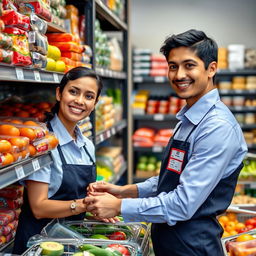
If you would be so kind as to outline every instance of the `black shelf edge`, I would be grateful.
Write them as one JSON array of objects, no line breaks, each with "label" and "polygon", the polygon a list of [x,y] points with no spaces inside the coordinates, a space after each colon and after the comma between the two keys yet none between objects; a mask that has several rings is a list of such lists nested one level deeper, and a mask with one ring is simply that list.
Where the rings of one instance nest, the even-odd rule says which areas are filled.
[{"label": "black shelf edge", "polygon": [[67,33],[67,31],[63,28],[51,22],[47,22],[48,27],[47,28],[47,32],[62,33]]},{"label": "black shelf edge", "polygon": [[118,182],[124,173],[126,172],[127,168],[127,164],[125,161],[122,165],[122,166],[118,173],[117,173],[110,179],[109,183],[110,183],[114,184]]},{"label": "black shelf edge", "polygon": [[242,75],[246,76],[251,75],[256,75],[256,69],[236,69],[232,70],[224,69],[226,70],[219,69],[217,72],[217,76],[224,76],[228,75],[226,76],[235,75]]},{"label": "black shelf edge", "polygon": [[256,124],[240,124],[241,128],[245,130],[247,130],[256,129]]},{"label": "black shelf edge", "polygon": [[40,83],[59,84],[64,74],[63,73],[53,72],[42,70],[38,70],[30,68],[22,67],[18,67],[0,64],[0,71],[1,69],[0,76],[0,80],[3,81],[21,82]]},{"label": "black shelf edge", "polygon": [[161,146],[155,146],[151,147],[134,147],[134,151],[137,152],[150,152],[159,153],[163,152],[163,151],[165,147]]},{"label": "black shelf edge", "polygon": [[176,115],[170,114],[164,114],[158,113],[160,114],[151,114],[153,115],[148,114],[142,115],[134,114],[133,117],[134,120],[149,120],[160,121],[164,121],[177,120],[176,117]]},{"label": "black shelf edge", "polygon": [[97,134],[96,135],[96,145],[100,144],[101,143],[106,140],[112,136],[113,136],[119,131],[125,128],[126,126],[127,128],[127,121],[125,120],[121,120],[121,121],[110,128]]},{"label": "black shelf edge", "polygon": [[103,77],[117,79],[126,79],[127,77],[126,73],[124,72],[115,71],[99,67],[96,67],[95,69],[97,74]]},{"label": "black shelf edge", "polygon": [[255,113],[256,111],[256,107],[252,107],[240,106],[228,106],[231,112],[236,113]]},{"label": "black shelf edge", "polygon": [[224,96],[228,95],[233,96],[233,95],[244,96],[251,96],[252,94],[256,94],[256,89],[252,89],[238,90],[222,90],[224,89],[220,90],[219,88],[219,92],[220,96]]},{"label": "black shelf edge", "polygon": [[49,153],[33,158],[30,158],[25,160],[1,169],[0,170],[0,174],[1,178],[0,183],[0,189],[1,189],[16,182],[21,179],[29,175],[38,170],[46,165],[50,164],[52,162],[52,158],[49,151]]},{"label": "black shelf edge", "polygon": [[124,22],[115,14],[100,0],[97,0],[95,1],[96,5],[96,10],[98,15],[107,21],[116,29],[127,30],[127,24]]},{"label": "black shelf edge", "polygon": [[254,150],[255,152],[256,148],[256,144],[248,144],[247,147],[248,145],[248,150]]}]

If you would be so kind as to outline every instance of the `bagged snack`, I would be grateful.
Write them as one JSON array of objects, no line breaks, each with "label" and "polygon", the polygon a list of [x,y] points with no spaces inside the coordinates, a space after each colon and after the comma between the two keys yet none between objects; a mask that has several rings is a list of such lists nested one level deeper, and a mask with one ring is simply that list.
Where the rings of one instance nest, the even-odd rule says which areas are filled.
[{"label": "bagged snack", "polygon": [[32,62],[32,64],[33,68],[37,69],[41,69],[46,67],[47,63],[47,57],[37,52],[31,52]]},{"label": "bagged snack", "polygon": [[6,34],[0,32],[0,48],[7,50],[12,48],[12,38]]},{"label": "bagged snack", "polygon": [[31,28],[33,31],[37,31],[41,33],[41,34],[45,34],[47,31],[47,26],[48,28],[47,22],[40,18],[34,13],[31,13],[30,18]]},{"label": "bagged snack", "polygon": [[12,63],[13,55],[13,51],[8,50],[0,49],[0,62],[8,64],[11,64]]},{"label": "bagged snack", "polygon": [[40,32],[36,31],[30,31],[28,34],[29,50],[32,52],[37,52],[43,55],[47,55],[48,48],[48,44],[47,37],[41,34]]}]

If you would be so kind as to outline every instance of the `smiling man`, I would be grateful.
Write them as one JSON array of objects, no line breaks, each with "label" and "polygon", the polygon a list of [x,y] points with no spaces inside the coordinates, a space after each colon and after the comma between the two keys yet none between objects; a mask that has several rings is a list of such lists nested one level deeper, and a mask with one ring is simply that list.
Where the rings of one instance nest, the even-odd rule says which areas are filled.
[{"label": "smiling man", "polygon": [[181,34],[173,35],[166,39],[161,49],[168,63],[168,78],[173,89],[179,97],[186,100],[186,104],[177,115],[178,122],[173,136],[170,140],[164,153],[159,177],[153,177],[141,183],[121,187],[109,184],[90,184],[89,188],[90,196],[84,200],[89,203],[88,210],[102,218],[111,217],[117,214],[121,213],[125,221],[141,221],[152,222],[152,238],[155,255],[160,256],[166,255],[175,256],[224,256],[220,240],[223,232],[222,228],[218,223],[216,216],[224,212],[228,207],[233,196],[238,176],[243,165],[242,161],[247,151],[247,147],[240,126],[230,111],[221,101],[213,80],[217,70],[217,55],[218,49],[217,44],[202,31],[190,30]]}]

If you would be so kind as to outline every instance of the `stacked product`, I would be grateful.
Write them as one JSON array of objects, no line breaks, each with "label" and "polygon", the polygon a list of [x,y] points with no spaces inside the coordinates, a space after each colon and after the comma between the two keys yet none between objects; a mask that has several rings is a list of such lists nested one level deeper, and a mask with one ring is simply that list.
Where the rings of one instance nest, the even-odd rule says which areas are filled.
[{"label": "stacked product", "polygon": [[148,76],[150,75],[151,61],[151,57],[152,53],[151,50],[147,49],[134,49],[133,52],[133,75],[136,76]]},{"label": "stacked product", "polygon": [[96,158],[97,166],[101,167],[101,169],[97,170],[97,175],[101,176],[105,174],[103,173],[102,172],[102,168],[106,168],[111,171],[111,176],[115,176],[114,175],[119,173],[122,166],[124,162],[124,158],[122,154],[122,148],[120,147],[115,147],[111,146],[113,147],[101,147],[96,153]]},{"label": "stacked product", "polygon": [[114,13],[121,19],[124,20],[124,15],[125,1],[123,0],[103,0],[104,4]]},{"label": "stacked product", "polygon": [[82,120],[78,122],[80,123],[78,124],[80,129],[84,136],[88,137],[92,136],[92,130],[91,132],[92,126],[92,124],[90,120],[90,117],[87,117]]},{"label": "stacked product", "polygon": [[228,52],[227,48],[220,47],[219,49],[218,47],[218,68],[221,69],[227,69],[228,67]]},{"label": "stacked product", "polygon": [[162,76],[167,77],[168,65],[164,56],[159,54],[152,54],[151,57],[151,61],[150,76]]},{"label": "stacked product", "polygon": [[141,155],[138,160],[137,164],[136,165],[136,177],[139,178],[148,178],[154,176],[158,174],[160,170],[161,162],[156,156],[152,155]]},{"label": "stacked product", "polygon": [[6,34],[2,32],[5,28],[5,24],[4,24],[3,20],[0,19],[0,62],[6,63],[7,64],[11,64],[12,62],[13,51],[12,50],[12,37],[7,34]]},{"label": "stacked product", "polygon": [[52,23],[53,23],[63,28],[65,28],[65,21],[67,10],[66,12],[65,4],[66,6],[65,0],[50,0],[50,5],[52,17]]},{"label": "stacked product", "polygon": [[115,118],[115,123],[117,123],[122,120],[123,111],[122,100],[122,92],[120,88],[108,88],[106,92],[109,97],[113,98],[113,103],[115,111],[115,115],[114,120]]},{"label": "stacked product", "polygon": [[132,106],[133,108],[133,113],[139,115],[144,115],[146,110],[147,103],[149,96],[149,91],[145,90],[139,90],[135,96],[134,97],[134,101]]},{"label": "stacked product", "polygon": [[99,101],[96,106],[96,132],[97,132],[108,129],[114,125],[115,123],[115,109],[113,103],[113,98],[111,97],[105,96],[101,96],[99,99]]},{"label": "stacked product", "polygon": [[245,67],[248,68],[256,68],[256,49],[246,49],[245,54]]},{"label": "stacked product", "polygon": [[18,217],[20,212],[20,208],[23,202],[23,186],[19,185],[11,185],[7,187],[0,190],[0,245],[2,245],[10,241],[15,235],[18,222]]},{"label": "stacked product", "polygon": [[229,69],[233,70],[234,69],[243,69],[244,67],[245,50],[245,46],[243,45],[239,45],[232,44],[228,46],[228,59]]}]

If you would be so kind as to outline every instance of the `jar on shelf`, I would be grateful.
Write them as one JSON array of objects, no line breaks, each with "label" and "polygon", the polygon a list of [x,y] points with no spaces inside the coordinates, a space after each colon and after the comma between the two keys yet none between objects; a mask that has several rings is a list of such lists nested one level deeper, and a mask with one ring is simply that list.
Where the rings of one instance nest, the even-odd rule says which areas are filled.
[{"label": "jar on shelf", "polygon": [[233,101],[232,99],[233,106],[244,106],[245,101],[245,97],[243,96],[233,96]]},{"label": "jar on shelf", "polygon": [[245,83],[246,85],[246,78],[243,76],[234,76],[232,80],[232,89],[237,90],[242,90],[246,88]]},{"label": "jar on shelf", "polygon": [[219,90],[228,90],[232,89],[232,82],[230,81],[219,81],[218,86]]},{"label": "jar on shelf", "polygon": [[245,124],[254,124],[255,122],[255,114],[253,113],[248,113],[246,114],[245,115],[245,121],[244,119]]},{"label": "jar on shelf", "polygon": [[246,80],[246,89],[256,89],[256,76],[248,76]]}]

